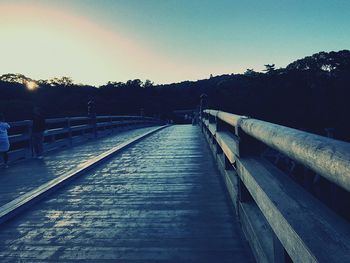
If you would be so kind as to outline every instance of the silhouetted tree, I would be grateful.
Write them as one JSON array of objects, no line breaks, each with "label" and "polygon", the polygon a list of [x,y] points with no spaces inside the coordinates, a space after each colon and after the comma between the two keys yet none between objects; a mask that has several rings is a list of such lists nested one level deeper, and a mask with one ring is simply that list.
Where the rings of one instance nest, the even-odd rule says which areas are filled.
[{"label": "silhouetted tree", "polygon": [[147,79],[144,83],[143,86],[145,88],[152,88],[154,84],[152,81]]},{"label": "silhouetted tree", "polygon": [[266,64],[264,65],[265,67],[264,71],[269,74],[273,73],[276,69],[275,68],[275,64]]},{"label": "silhouetted tree", "polygon": [[186,81],[164,85],[154,85],[149,79],[143,83],[139,78],[125,82],[110,81],[98,88],[91,86],[74,84],[71,78],[65,77],[48,80],[39,80],[40,88],[34,92],[29,90],[23,85],[24,81],[34,81],[24,75],[11,73],[0,76],[0,111],[4,112],[9,120],[22,119],[28,118],[27,113],[31,112],[33,106],[38,105],[46,111],[46,116],[53,117],[80,115],[86,115],[86,105],[91,97],[95,97],[98,114],[139,114],[141,107],[146,114],[159,114],[165,117],[171,115],[173,110],[194,109],[199,105],[199,96],[203,93],[208,94],[209,106],[215,108],[239,114],[246,115],[289,126],[304,129],[322,134],[325,128],[335,128],[335,137],[345,140],[350,140],[350,131],[344,123],[348,114],[348,102],[350,98],[350,50],[344,50],[337,52],[321,52],[290,63],[286,68],[276,69],[274,64],[267,64],[265,73],[256,72],[252,69],[248,69],[244,74],[231,74],[212,76],[207,79],[195,81]]},{"label": "silhouetted tree", "polygon": [[253,77],[258,75],[259,73],[255,71],[253,70],[255,69],[247,69],[244,73],[244,75],[249,76],[253,76]]},{"label": "silhouetted tree", "polygon": [[52,86],[69,86],[73,85],[73,81],[72,78],[64,76],[62,77],[56,77],[47,81],[48,84]]}]

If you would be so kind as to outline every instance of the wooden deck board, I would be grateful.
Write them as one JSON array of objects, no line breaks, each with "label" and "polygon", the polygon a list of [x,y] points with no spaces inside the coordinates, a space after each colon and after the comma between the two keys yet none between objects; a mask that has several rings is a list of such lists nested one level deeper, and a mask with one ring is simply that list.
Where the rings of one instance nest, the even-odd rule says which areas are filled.
[{"label": "wooden deck board", "polygon": [[9,168],[7,169],[0,168],[0,206],[1,206],[13,200],[23,194],[73,169],[95,156],[110,149],[119,144],[152,129],[151,127],[149,128],[142,128],[121,132],[108,137],[92,140],[76,146],[49,153],[42,160],[30,159],[20,162],[11,164]]},{"label": "wooden deck board", "polygon": [[202,135],[197,127],[185,125],[169,127],[140,142],[99,167],[73,182],[16,219],[9,222],[0,227],[0,256],[1,262],[27,261],[34,262],[52,261],[73,262],[81,261],[90,262],[250,262],[250,256],[244,245],[238,223],[226,195],[221,178]]}]

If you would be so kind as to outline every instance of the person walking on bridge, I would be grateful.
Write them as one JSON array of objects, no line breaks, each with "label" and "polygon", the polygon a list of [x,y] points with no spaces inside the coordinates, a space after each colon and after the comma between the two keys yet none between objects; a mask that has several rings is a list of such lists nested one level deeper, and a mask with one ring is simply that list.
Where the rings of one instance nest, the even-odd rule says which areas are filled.
[{"label": "person walking on bridge", "polygon": [[38,159],[42,159],[43,149],[43,144],[45,127],[46,125],[45,120],[39,108],[35,106],[34,111],[34,113],[32,121],[33,122],[32,127],[32,139],[33,147],[35,155]]},{"label": "person walking on bridge", "polygon": [[4,167],[7,168],[8,166],[8,152],[10,147],[8,135],[7,131],[10,127],[10,126],[6,121],[5,123],[4,117],[1,113],[0,116],[0,152],[1,152],[3,157]]},{"label": "person walking on bridge", "polygon": [[91,98],[89,102],[88,103],[88,112],[89,122],[92,128],[93,134],[94,134],[94,138],[97,138],[97,128],[96,111],[96,107],[94,98]]}]

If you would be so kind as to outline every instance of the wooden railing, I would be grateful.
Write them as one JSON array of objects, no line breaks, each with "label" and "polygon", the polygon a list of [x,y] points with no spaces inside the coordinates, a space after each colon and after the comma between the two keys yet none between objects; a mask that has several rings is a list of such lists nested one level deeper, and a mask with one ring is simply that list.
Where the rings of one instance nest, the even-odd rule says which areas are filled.
[{"label": "wooden railing", "polygon": [[263,147],[269,147],[287,156],[347,191],[350,191],[350,144],[332,139],[251,118],[214,110],[204,110],[201,117],[202,129],[212,149],[220,170],[224,177],[225,182],[236,212],[240,220],[243,231],[258,262],[345,262],[350,260],[350,224],[328,208],[282,171],[261,156],[260,151]]},{"label": "wooden railing", "polygon": [[[160,124],[160,120],[155,118],[138,116],[97,116],[95,120],[88,117],[71,117],[63,118],[45,119],[47,129],[44,133],[44,150],[46,151],[65,146],[70,146],[78,142],[96,137],[98,137],[113,133],[114,131]],[[32,121],[28,120],[23,121],[10,122],[9,138],[11,147],[9,153],[10,161],[33,156],[32,144],[31,141]]]}]

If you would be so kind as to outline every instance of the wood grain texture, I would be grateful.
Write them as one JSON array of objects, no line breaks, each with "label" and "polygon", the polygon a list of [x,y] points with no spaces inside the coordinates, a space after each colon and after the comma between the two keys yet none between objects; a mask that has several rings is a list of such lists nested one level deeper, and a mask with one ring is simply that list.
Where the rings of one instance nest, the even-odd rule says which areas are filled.
[{"label": "wood grain texture", "polygon": [[168,262],[250,262],[251,258],[243,242],[240,228],[225,191],[224,183],[216,168],[208,147],[198,127],[185,125],[169,127],[143,140],[99,167],[73,182],[17,219],[7,223],[0,228],[0,262],[49,262]]}]

